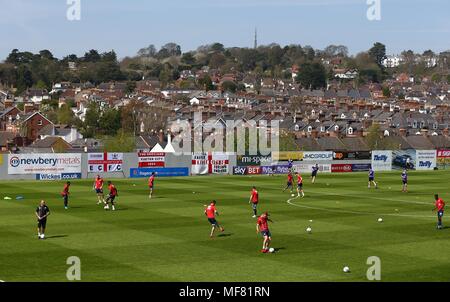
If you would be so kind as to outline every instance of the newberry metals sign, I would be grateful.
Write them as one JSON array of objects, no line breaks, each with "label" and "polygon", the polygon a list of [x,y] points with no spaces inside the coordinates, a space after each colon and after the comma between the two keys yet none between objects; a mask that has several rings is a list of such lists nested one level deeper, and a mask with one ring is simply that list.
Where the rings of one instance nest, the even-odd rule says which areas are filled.
[{"label": "newberry metals sign", "polygon": [[8,154],[8,174],[14,175],[19,174],[23,175],[26,174],[50,174],[73,173],[81,173],[81,154],[57,154],[52,153],[48,154]]}]

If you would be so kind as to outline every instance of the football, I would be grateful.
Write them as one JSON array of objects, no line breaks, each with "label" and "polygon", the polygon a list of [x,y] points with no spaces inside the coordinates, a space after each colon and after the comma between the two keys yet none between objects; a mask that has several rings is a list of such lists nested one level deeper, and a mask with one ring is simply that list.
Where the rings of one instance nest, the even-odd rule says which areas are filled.
[{"label": "football", "polygon": [[383,219],[382,218],[378,218],[378,222],[383,222]]},{"label": "football", "polygon": [[275,251],[275,249],[273,248],[269,248],[269,252],[272,253],[276,252]]},{"label": "football", "polygon": [[312,232],[312,228],[311,227],[307,227],[306,230],[307,233],[311,233]]},{"label": "football", "polygon": [[350,268],[347,266],[346,265],[343,269],[343,272],[348,273],[350,272]]},{"label": "football", "polygon": [[291,194],[291,197],[294,197],[295,195],[296,194]]}]

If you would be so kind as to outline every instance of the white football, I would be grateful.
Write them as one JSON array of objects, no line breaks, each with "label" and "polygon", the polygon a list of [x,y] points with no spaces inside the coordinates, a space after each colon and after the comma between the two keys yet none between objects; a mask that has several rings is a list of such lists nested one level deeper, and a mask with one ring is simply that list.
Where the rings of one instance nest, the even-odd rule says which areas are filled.
[{"label": "white football", "polygon": [[306,232],[311,233],[312,232],[312,228],[311,227],[307,227],[306,230]]},{"label": "white football", "polygon": [[343,272],[348,273],[350,272],[350,268],[347,266],[346,265],[343,269]]},{"label": "white football", "polygon": [[295,195],[296,194],[291,194],[291,197],[294,197]]},{"label": "white football", "polygon": [[382,218],[378,218],[378,222],[383,222],[383,219]]},{"label": "white football", "polygon": [[275,251],[275,249],[273,248],[269,248],[269,252],[272,253],[276,252]]}]

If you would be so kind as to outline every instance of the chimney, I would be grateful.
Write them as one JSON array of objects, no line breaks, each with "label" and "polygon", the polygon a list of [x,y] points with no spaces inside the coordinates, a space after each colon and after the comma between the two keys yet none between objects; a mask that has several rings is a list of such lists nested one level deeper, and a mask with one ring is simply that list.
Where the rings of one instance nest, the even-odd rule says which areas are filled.
[{"label": "chimney", "polygon": [[12,107],[13,107],[14,101],[9,99],[5,100],[4,103],[5,109]]},{"label": "chimney", "polygon": [[162,128],[159,132],[159,143],[163,143],[164,141],[164,134]]},{"label": "chimney", "polygon": [[311,137],[314,138],[318,138],[318,131],[315,129],[311,131]]},{"label": "chimney", "polygon": [[355,134],[357,138],[358,137],[363,137],[363,129],[358,129]]},{"label": "chimney", "polygon": [[35,111],[34,104],[30,103],[25,103],[24,106],[24,112],[25,114],[34,112]]},{"label": "chimney", "polygon": [[71,128],[70,137],[70,143],[75,141],[77,138],[77,129],[75,128]]},{"label": "chimney", "polygon": [[400,136],[405,137],[407,136],[407,130],[403,128],[400,128],[399,131]]},{"label": "chimney", "polygon": [[448,137],[449,135],[449,129],[447,128],[445,128],[442,133],[444,136]]}]

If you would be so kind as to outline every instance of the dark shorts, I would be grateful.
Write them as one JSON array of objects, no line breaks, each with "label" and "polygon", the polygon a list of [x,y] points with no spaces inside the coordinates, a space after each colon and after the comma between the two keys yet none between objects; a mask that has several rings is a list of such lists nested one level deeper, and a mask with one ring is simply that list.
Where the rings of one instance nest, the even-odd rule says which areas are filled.
[{"label": "dark shorts", "polygon": [[68,201],[68,197],[70,196],[66,195],[63,195],[63,199],[65,203],[66,202]]},{"label": "dark shorts", "polygon": [[317,176],[317,172],[312,172],[312,177],[316,177]]},{"label": "dark shorts", "polygon": [[218,224],[215,218],[208,218],[208,222],[209,221],[211,225],[215,226],[219,225]]},{"label": "dark shorts", "polygon": [[288,180],[287,185],[288,187],[292,187],[292,182],[289,182]]},{"label": "dark shorts", "polygon": [[103,194],[103,189],[95,189],[96,193],[99,194]]},{"label": "dark shorts", "polygon": [[38,224],[38,228],[45,228],[46,226],[47,219],[41,219],[43,220],[38,220],[37,226]]},{"label": "dark shorts", "polygon": [[402,181],[403,185],[406,185],[407,183],[407,181],[403,181],[405,180]]},{"label": "dark shorts", "polygon": [[369,181],[374,181],[374,177],[369,177]]},{"label": "dark shorts", "polygon": [[108,199],[109,201],[114,202],[116,196],[114,195],[109,194]]},{"label": "dark shorts", "polygon": [[444,212],[445,211],[441,210],[437,212],[438,217],[442,218],[444,214]]},{"label": "dark shorts", "polygon": [[303,185],[303,183],[299,183],[301,184],[297,184],[298,189],[302,189]]},{"label": "dark shorts", "polygon": [[149,189],[153,189],[153,185],[149,185]]},{"label": "dark shorts", "polygon": [[271,237],[271,234],[269,230],[264,230],[266,231],[261,231],[261,235],[264,237],[267,237],[265,236],[270,237]]},{"label": "dark shorts", "polygon": [[258,202],[254,203],[253,201],[252,204],[252,208],[255,209],[257,208]]}]

